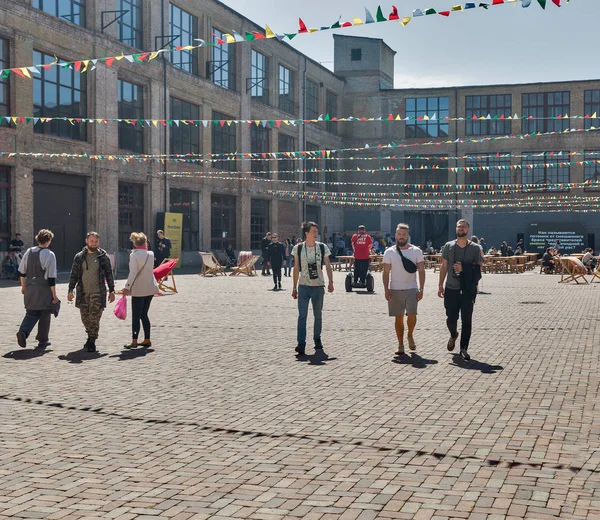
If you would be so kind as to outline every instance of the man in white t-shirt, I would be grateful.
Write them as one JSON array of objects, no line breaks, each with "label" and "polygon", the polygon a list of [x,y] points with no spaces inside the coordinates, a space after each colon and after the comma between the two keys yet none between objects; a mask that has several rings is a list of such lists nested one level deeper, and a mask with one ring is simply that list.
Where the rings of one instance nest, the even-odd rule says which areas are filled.
[{"label": "man in white t-shirt", "polygon": [[[404,354],[404,315],[407,315],[408,333],[407,337],[410,350],[417,350],[413,335],[417,321],[417,309],[418,303],[423,297],[423,291],[425,280],[424,258],[421,250],[409,243],[410,227],[406,224],[398,224],[395,235],[396,245],[388,248],[385,252],[383,261],[384,265],[383,280],[385,291],[385,297],[388,302],[389,315],[395,317],[395,327],[399,345],[396,355],[400,356]],[[417,285],[417,271],[419,276],[419,282]]]}]

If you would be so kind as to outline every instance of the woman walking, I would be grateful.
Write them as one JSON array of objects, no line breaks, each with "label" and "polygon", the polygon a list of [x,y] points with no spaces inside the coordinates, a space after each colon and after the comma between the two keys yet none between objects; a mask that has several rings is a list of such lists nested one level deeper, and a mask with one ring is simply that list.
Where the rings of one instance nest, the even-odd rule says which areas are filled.
[{"label": "woman walking", "polygon": [[293,245],[291,240],[288,237],[285,241],[285,251],[284,255],[285,259],[284,274],[287,277],[291,275],[292,261],[292,255]]},{"label": "woman walking", "polygon": [[50,230],[41,229],[36,236],[36,241],[38,245],[27,250],[20,263],[19,270],[21,285],[21,291],[24,296],[26,315],[17,334],[17,341],[19,346],[26,348],[26,340],[37,323],[38,331],[36,338],[38,342],[38,348],[44,348],[49,346],[49,333],[52,313],[57,311],[58,300],[55,287],[57,272],[56,259],[54,253],[48,249],[55,235]]},{"label": "woman walking", "polygon": [[[148,250],[148,243],[146,235],[140,232],[131,234],[130,239],[135,247],[130,256],[129,269],[129,274],[123,294],[132,296],[132,340],[130,344],[124,346],[127,350],[138,346],[151,347],[151,324],[148,316],[148,312],[154,295],[159,291],[153,272],[154,264],[154,253]],[[140,330],[140,320],[144,331],[144,341],[138,344],[138,338]]]}]

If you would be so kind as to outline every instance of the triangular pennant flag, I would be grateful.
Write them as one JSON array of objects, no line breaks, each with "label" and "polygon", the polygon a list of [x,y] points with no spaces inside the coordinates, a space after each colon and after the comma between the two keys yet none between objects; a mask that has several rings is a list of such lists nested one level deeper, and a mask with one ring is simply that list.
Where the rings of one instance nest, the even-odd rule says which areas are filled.
[{"label": "triangular pennant flag", "polygon": [[308,32],[307,28],[305,24],[301,18],[299,18],[299,29],[298,33],[306,33]]},{"label": "triangular pennant flag", "polygon": [[553,3],[559,7],[561,6],[560,4],[560,0],[552,0]]},{"label": "triangular pennant flag", "polygon": [[404,26],[405,26],[411,21],[411,17],[404,17],[400,23]]},{"label": "triangular pennant flag", "polygon": [[392,12],[389,16],[388,20],[391,21],[395,20],[399,20],[399,16],[398,14],[397,7],[396,6],[392,6]]},{"label": "triangular pennant flag", "polygon": [[425,15],[428,15],[437,14],[437,12],[434,8],[430,8],[425,11]]},{"label": "triangular pennant flag", "polygon": [[546,0],[537,0],[540,5],[544,10],[546,6]]},{"label": "triangular pennant flag", "polygon": [[423,12],[419,9],[417,9],[413,11],[413,17],[417,17],[424,16]]},{"label": "triangular pennant flag", "polygon": [[362,25],[365,23],[359,18],[355,17],[354,16],[353,21],[354,26]]},{"label": "triangular pennant flag", "polygon": [[375,20],[374,20],[372,15],[368,9],[366,7],[365,10],[365,24],[368,24],[375,23]]},{"label": "triangular pennant flag", "polygon": [[447,17],[450,15],[450,11],[442,11],[438,13],[439,15]]},{"label": "triangular pennant flag", "polygon": [[381,6],[379,6],[376,14],[377,22],[384,22],[388,20],[384,17],[381,7]]},{"label": "triangular pennant flag", "polygon": [[276,36],[276,34],[271,30],[269,26],[265,24],[265,34],[266,38],[275,38]]},{"label": "triangular pennant flag", "polygon": [[456,5],[451,8],[451,11],[462,11],[463,9],[462,5]]}]

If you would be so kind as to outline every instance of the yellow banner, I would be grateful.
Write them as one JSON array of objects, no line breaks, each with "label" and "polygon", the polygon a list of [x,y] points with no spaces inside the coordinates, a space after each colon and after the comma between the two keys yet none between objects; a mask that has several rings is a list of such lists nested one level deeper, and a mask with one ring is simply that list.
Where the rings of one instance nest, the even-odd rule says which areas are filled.
[{"label": "yellow banner", "polygon": [[180,260],[175,267],[180,267],[181,263],[182,239],[183,215],[179,213],[165,213],[164,228],[165,236],[171,240],[171,253],[170,258],[177,258]]}]

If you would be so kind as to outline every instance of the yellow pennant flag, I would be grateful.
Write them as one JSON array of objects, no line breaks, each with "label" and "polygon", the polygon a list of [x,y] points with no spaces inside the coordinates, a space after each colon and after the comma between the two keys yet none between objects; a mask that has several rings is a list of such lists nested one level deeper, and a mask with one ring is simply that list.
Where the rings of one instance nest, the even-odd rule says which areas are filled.
[{"label": "yellow pennant flag", "polygon": [[463,11],[463,9],[462,5],[456,5],[451,8],[451,11]]},{"label": "yellow pennant flag", "polygon": [[361,25],[365,23],[359,18],[355,17],[353,20],[353,21],[354,26]]},{"label": "yellow pennant flag", "polygon": [[27,78],[31,79],[31,76],[28,69],[26,68],[21,68],[20,70]]},{"label": "yellow pennant flag", "polygon": [[82,62],[84,66],[81,72],[83,73],[87,71],[89,62],[89,60],[85,60]]},{"label": "yellow pennant flag", "polygon": [[228,44],[236,43],[235,42],[235,37],[229,34],[224,34],[226,40]]},{"label": "yellow pennant flag", "polygon": [[149,60],[147,61],[151,61],[156,58],[159,54],[158,52],[152,52],[149,57]]},{"label": "yellow pennant flag", "polygon": [[594,112],[591,117],[591,118],[596,119],[597,117],[597,112]]},{"label": "yellow pennant flag", "polygon": [[404,17],[400,23],[404,26],[409,25],[407,24],[411,21],[411,17]]},{"label": "yellow pennant flag", "polygon": [[265,24],[265,34],[266,38],[275,38],[276,36],[276,34],[271,30],[269,26]]}]

